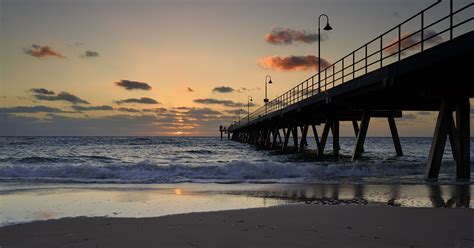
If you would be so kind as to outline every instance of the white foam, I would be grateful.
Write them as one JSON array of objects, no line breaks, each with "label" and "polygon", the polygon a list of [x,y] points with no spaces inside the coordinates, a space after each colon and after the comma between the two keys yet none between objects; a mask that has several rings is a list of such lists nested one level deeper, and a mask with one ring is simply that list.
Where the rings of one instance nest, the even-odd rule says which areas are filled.
[{"label": "white foam", "polygon": [[394,163],[372,162],[343,163],[287,162],[265,161],[261,162],[247,161],[232,161],[227,163],[203,165],[175,164],[167,165],[159,165],[149,161],[144,161],[134,164],[123,164],[125,163],[103,165],[79,164],[80,165],[60,164],[47,165],[38,163],[33,166],[28,164],[19,164],[4,166],[0,166],[0,180],[32,180],[54,182],[104,182],[127,183],[164,183],[187,182],[305,182],[314,182],[338,180],[358,180],[362,178],[383,177],[398,177],[422,175],[424,170],[424,163],[414,163],[398,162]]}]

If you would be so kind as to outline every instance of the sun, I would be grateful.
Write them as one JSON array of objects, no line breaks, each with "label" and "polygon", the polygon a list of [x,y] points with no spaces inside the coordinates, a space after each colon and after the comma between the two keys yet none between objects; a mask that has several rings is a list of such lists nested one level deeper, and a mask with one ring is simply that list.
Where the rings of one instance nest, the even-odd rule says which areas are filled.
[{"label": "sun", "polygon": [[178,131],[174,134],[178,135],[182,135],[184,133],[180,131]]}]

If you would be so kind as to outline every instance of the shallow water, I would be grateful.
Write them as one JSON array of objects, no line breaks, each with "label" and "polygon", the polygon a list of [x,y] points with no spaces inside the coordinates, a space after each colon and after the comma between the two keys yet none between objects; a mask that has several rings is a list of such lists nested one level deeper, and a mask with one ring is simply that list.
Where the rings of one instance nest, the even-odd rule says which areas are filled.
[{"label": "shallow water", "polygon": [[[179,182],[222,183],[391,183],[423,183],[423,176],[431,142],[431,138],[402,138],[401,142],[404,150],[404,156],[396,158],[391,138],[368,138],[362,160],[355,163],[348,161],[355,138],[341,138],[341,150],[342,158],[338,161],[329,158],[321,161],[314,158],[314,140],[308,139],[310,150],[302,154],[284,154],[280,152],[259,150],[252,146],[228,140],[221,140],[217,137],[0,137],[0,181],[9,182],[104,183],[175,183]],[[455,168],[449,145],[447,144],[440,176],[441,181],[452,182],[455,174]],[[331,139],[326,150],[331,152]]]},{"label": "shallow water", "polygon": [[466,184],[454,185],[374,185],[352,184],[213,184],[186,183],[166,184],[76,184],[0,183],[0,226],[39,220],[56,219],[65,217],[86,216],[131,217],[153,217],[173,214],[273,206],[285,204],[353,205],[375,205],[391,207],[409,207],[474,208],[474,186]]}]

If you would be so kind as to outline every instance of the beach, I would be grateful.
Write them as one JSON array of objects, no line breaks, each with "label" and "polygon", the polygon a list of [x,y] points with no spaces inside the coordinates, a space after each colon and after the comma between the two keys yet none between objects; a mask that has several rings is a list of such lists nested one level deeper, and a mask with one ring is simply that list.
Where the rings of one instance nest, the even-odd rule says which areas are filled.
[{"label": "beach", "polygon": [[95,184],[33,184],[3,183],[0,192],[0,246],[5,247],[472,247],[474,243],[474,213],[472,201],[472,185],[373,185],[263,184],[200,184],[192,183],[143,185]]},{"label": "beach", "polygon": [[5,227],[0,228],[0,244],[4,247],[472,247],[474,243],[474,211],[470,209],[449,209],[405,208],[374,206],[324,206],[301,204],[283,206],[238,210],[173,215],[154,218],[132,218],[80,217],[36,222]]}]

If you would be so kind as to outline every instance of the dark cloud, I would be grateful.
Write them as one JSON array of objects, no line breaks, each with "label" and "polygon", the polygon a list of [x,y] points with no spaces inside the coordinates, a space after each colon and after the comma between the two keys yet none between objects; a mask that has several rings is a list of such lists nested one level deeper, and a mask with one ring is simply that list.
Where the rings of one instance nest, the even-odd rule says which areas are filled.
[{"label": "dark cloud", "polygon": [[4,108],[0,108],[0,113],[67,113],[67,112],[57,108],[54,108],[46,106],[18,106],[16,107]]},{"label": "dark cloud", "polygon": [[160,125],[156,116],[143,115],[139,116],[119,115],[92,117],[69,117],[50,114],[48,119],[42,119],[35,117],[26,117],[0,113],[0,135],[35,135],[58,136],[67,135],[76,136],[88,135],[99,136],[122,135],[159,135],[156,131],[160,129]]},{"label": "dark cloud", "polygon": [[31,92],[36,94],[49,95],[53,95],[56,93],[53,91],[51,91],[44,88],[33,88],[29,90]]},{"label": "dark cloud", "polygon": [[132,113],[137,113],[141,112],[141,111],[137,109],[131,108],[130,108],[121,107],[117,109],[118,111]]},{"label": "dark cloud", "polygon": [[44,46],[32,44],[31,48],[25,48],[24,51],[25,53],[34,57],[41,58],[51,56],[61,58],[66,58],[62,54],[53,50],[48,46]]},{"label": "dark cloud", "polygon": [[[221,105],[227,107],[240,107],[247,106],[247,104],[242,103],[234,102],[230,100],[222,100],[210,98],[205,98],[203,99],[194,99],[193,102],[201,104],[210,105]],[[250,102],[250,106],[254,106],[254,104]]]},{"label": "dark cloud", "polygon": [[69,102],[75,104],[89,104],[89,102],[78,97],[74,95],[67,92],[60,92],[59,94],[55,95],[45,95],[37,94],[33,96],[38,100],[47,101],[64,101]]},{"label": "dark cloud", "polygon": [[[304,56],[294,56],[292,55],[287,57],[273,56],[263,58],[258,61],[258,65],[266,69],[272,69],[282,71],[301,71],[314,70],[318,70],[318,57],[312,55]],[[321,68],[323,69],[329,66],[331,64],[326,60],[321,57]]]},{"label": "dark cloud", "polygon": [[430,115],[431,113],[427,111],[419,111],[418,114],[424,116]]},{"label": "dark cloud", "polygon": [[[421,32],[417,32],[412,34],[407,33],[401,34],[401,40],[402,40],[400,45],[402,50],[407,49],[401,53],[404,54],[408,51],[417,50],[421,49],[420,48],[420,44],[414,45],[421,41]],[[443,42],[443,39],[435,30],[429,29],[424,31],[424,39],[434,36],[430,39],[426,40],[424,43],[428,45],[435,45],[439,44]],[[398,44],[400,43],[398,37],[389,42],[390,45],[385,48],[384,52],[388,54],[396,54],[398,51]]]},{"label": "dark cloud", "polygon": [[117,104],[136,103],[139,104],[158,104],[160,103],[151,98],[146,97],[142,97],[138,99],[136,98],[132,98],[116,101]]},{"label": "dark cloud", "polygon": [[133,81],[129,80],[121,80],[115,83],[117,86],[125,88],[127,90],[144,90],[146,91],[151,90],[151,86],[144,82]]},{"label": "dark cloud", "polygon": [[148,112],[159,113],[163,113],[169,111],[165,108],[161,107],[161,108],[145,109],[143,109],[143,112]]},{"label": "dark cloud", "polygon": [[243,114],[247,114],[248,112],[246,110],[242,109],[234,109],[230,110],[225,110],[223,111],[234,116],[236,115]]},{"label": "dark cloud", "polygon": [[402,118],[398,120],[404,121],[411,120],[413,120],[417,119],[417,116],[413,114],[403,114]]},{"label": "dark cloud", "polygon": [[235,91],[232,87],[224,86],[221,86],[213,88],[212,92],[217,93],[230,93]]},{"label": "dark cloud", "polygon": [[86,58],[93,58],[98,57],[100,56],[98,52],[89,50],[87,50],[79,57]]},{"label": "dark cloud", "polygon": [[77,111],[111,111],[115,109],[113,107],[108,105],[96,106],[87,106],[73,105],[72,108],[73,109]]},{"label": "dark cloud", "polygon": [[[318,33],[309,33],[303,30],[297,30],[286,28],[274,27],[270,33],[266,34],[264,39],[269,43],[276,45],[282,45],[282,44],[286,45],[293,44],[294,42],[310,44],[318,41]],[[326,35],[321,35],[321,41],[326,40]]]},{"label": "dark cloud", "polygon": [[191,109],[185,113],[185,116],[197,118],[207,117],[212,116],[218,116],[222,115],[222,113],[218,111],[210,109],[211,108],[193,108]]},{"label": "dark cloud", "polygon": [[180,110],[189,110],[194,108],[190,107],[180,106],[182,107],[176,107],[173,109]]},{"label": "dark cloud", "polygon": [[187,92],[194,92],[195,90],[189,87],[187,87],[186,91],[187,89]]}]

